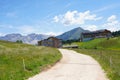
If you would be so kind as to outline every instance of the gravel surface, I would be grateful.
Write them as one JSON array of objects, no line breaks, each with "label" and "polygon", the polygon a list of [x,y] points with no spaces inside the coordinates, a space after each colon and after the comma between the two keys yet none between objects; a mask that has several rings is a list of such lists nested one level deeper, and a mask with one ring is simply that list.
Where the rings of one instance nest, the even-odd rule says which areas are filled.
[{"label": "gravel surface", "polygon": [[62,53],[63,57],[60,62],[59,62],[51,68],[36,75],[28,79],[29,80],[108,80],[105,75],[104,71],[103,71],[98,63],[91,57],[86,55],[80,54],[74,51],[70,50],[63,49],[59,49],[60,52]]}]

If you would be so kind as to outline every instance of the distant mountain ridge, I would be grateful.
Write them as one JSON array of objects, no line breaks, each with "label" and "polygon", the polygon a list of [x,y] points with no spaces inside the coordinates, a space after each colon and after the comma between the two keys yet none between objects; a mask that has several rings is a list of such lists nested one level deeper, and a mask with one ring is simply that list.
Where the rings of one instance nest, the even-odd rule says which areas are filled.
[{"label": "distant mountain ridge", "polygon": [[[37,34],[34,33],[26,35],[27,36],[24,36],[20,34],[14,34],[16,33],[12,34],[8,34],[4,36],[2,36],[1,35],[0,40],[3,40],[15,42],[18,40],[22,40],[24,42],[22,43],[33,44],[37,44],[37,42],[41,40],[46,39],[52,35]],[[65,41],[66,40],[75,40],[79,39],[81,35],[79,35],[83,32],[90,32],[90,31],[82,29],[81,27],[77,27],[79,28],[75,28],[62,34],[58,36],[56,36],[56,37]]]},{"label": "distant mountain ridge", "polygon": [[77,27],[79,28],[75,28],[62,34],[58,36],[56,36],[56,37],[65,41],[66,40],[75,40],[80,39],[82,31],[83,32],[90,32],[90,31],[82,29],[81,27]]},{"label": "distant mountain ridge", "polygon": [[50,35],[38,34],[34,34],[36,33],[29,34],[25,36],[24,36],[20,34],[14,34],[16,33],[12,34],[8,34],[4,36],[2,36],[1,35],[0,40],[3,40],[15,42],[18,40],[22,40],[24,42],[22,43],[33,44],[37,44],[38,41],[41,40],[45,39],[49,37],[50,37]]}]

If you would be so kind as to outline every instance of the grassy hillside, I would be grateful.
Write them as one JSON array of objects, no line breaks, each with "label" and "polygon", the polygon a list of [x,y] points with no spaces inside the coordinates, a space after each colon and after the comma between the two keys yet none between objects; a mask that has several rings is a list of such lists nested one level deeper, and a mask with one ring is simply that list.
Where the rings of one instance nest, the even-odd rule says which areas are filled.
[{"label": "grassy hillside", "polygon": [[96,59],[101,65],[104,70],[106,71],[107,75],[108,76],[110,80],[120,80],[120,37],[118,38],[111,38],[110,40],[102,39],[96,39],[91,41],[85,42],[80,42],[74,43],[72,44],[77,44],[79,45],[79,49],[73,49],[76,50],[78,52],[89,55]]},{"label": "grassy hillside", "polygon": [[13,43],[5,41],[0,41],[0,80],[24,80],[31,76],[35,75],[36,74],[47,67],[54,64],[56,62],[61,58],[61,54],[60,53],[57,49],[53,48],[44,47],[30,46],[32,45],[23,44]]},{"label": "grassy hillside", "polygon": [[96,39],[86,42],[76,42],[72,44],[75,44],[79,45],[79,48],[92,49],[103,49],[116,50],[120,50],[120,37],[115,37],[117,38],[110,38],[108,41],[106,38]]}]

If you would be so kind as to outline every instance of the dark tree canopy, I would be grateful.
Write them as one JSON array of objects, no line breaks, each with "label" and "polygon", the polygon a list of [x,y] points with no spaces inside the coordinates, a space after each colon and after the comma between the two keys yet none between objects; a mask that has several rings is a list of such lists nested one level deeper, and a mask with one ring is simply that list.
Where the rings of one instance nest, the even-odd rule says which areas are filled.
[{"label": "dark tree canopy", "polygon": [[120,36],[120,30],[118,31],[112,32],[112,34],[115,38],[116,37]]},{"label": "dark tree canopy", "polygon": [[79,42],[81,40],[77,39],[79,40],[70,40],[62,41],[63,44],[70,44],[74,42]]},{"label": "dark tree canopy", "polygon": [[16,43],[23,43],[22,40],[17,40]]}]

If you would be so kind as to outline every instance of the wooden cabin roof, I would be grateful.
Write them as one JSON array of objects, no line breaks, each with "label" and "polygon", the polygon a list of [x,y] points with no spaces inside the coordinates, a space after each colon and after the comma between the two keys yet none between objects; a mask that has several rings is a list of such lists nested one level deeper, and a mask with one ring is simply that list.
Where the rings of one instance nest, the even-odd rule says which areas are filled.
[{"label": "wooden cabin roof", "polygon": [[112,32],[106,29],[100,29],[102,30],[98,30],[90,32],[84,32],[81,34],[85,35],[92,34],[96,34],[100,33],[105,32],[111,33]]}]

